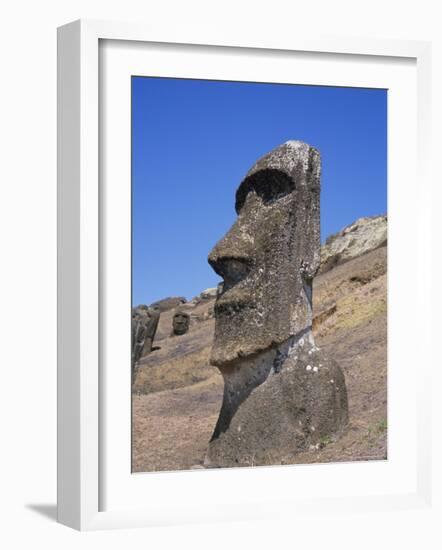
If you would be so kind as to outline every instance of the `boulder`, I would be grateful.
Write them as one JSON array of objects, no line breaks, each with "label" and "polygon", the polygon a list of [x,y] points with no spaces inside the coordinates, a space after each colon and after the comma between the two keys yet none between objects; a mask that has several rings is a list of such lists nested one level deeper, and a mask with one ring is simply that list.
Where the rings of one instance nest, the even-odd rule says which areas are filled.
[{"label": "boulder", "polygon": [[163,299],[162,299],[151,304],[150,303],[150,307],[153,308],[159,309],[160,312],[165,312],[180,306],[181,305],[186,303],[187,301],[185,297],[168,297]]},{"label": "boulder", "polygon": [[323,273],[344,262],[387,244],[387,215],[380,215],[382,216],[364,217],[359,219],[334,235],[329,236],[321,248],[321,259],[320,272]]}]

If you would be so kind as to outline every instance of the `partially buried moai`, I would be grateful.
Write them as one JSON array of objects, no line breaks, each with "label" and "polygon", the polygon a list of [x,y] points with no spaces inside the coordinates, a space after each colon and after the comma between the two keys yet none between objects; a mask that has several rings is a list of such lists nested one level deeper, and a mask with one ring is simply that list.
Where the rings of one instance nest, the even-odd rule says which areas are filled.
[{"label": "partially buried moai", "polygon": [[190,317],[188,313],[181,310],[179,310],[173,315],[172,326],[172,336],[181,335],[186,334],[188,331],[190,323]]},{"label": "partially buried moai", "polygon": [[149,307],[142,305],[134,309],[132,313],[132,364],[134,365],[143,357],[147,355],[151,352],[156,331],[158,326],[160,315],[159,309]]},{"label": "partially buried moai", "polygon": [[237,219],[226,235],[218,242],[209,255],[208,262],[223,279],[215,304],[215,333],[210,362],[219,368],[224,378],[224,392],[221,410],[204,463],[210,467],[246,466],[264,464],[289,463],[296,453],[317,445],[324,437],[338,435],[348,421],[347,395],[344,376],[338,365],[315,345],[312,333],[312,282],[320,262],[320,154],[315,148],[298,141],[290,141],[281,145],[257,161],[247,174],[236,192]]}]

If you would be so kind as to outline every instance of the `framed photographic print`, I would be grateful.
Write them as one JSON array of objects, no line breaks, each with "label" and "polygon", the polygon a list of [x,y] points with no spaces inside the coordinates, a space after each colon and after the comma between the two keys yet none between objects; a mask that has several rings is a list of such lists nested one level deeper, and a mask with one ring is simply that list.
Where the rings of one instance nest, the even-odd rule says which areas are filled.
[{"label": "framed photographic print", "polygon": [[[423,506],[429,497],[427,366],[420,360],[425,354],[425,337],[418,337],[410,318],[420,318],[428,300],[421,283],[428,265],[425,197],[429,184],[427,173],[429,44],[374,40],[282,38],[275,44],[225,35],[225,39],[161,35],[137,25],[82,21],[59,28],[59,423],[59,521],[81,530],[290,515],[333,506],[341,510]],[[406,296],[407,316],[401,309]]]}]

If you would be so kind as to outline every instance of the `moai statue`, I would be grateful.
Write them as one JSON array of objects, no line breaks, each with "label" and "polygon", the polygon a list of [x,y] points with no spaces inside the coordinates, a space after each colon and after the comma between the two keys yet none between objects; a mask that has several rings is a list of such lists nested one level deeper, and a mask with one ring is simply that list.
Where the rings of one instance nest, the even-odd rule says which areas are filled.
[{"label": "moai statue", "polygon": [[179,310],[174,314],[172,323],[173,325],[172,336],[182,335],[188,332],[190,322],[190,318],[189,314],[183,311]]},{"label": "moai statue", "polygon": [[226,235],[218,242],[209,255],[208,262],[223,279],[215,304],[215,333],[210,362],[219,368],[224,378],[224,392],[221,410],[204,463],[209,467],[246,466],[264,464],[290,463],[296,453],[318,445],[322,437],[338,435],[348,422],[347,395],[344,376],[339,366],[314,344],[312,332],[312,280],[318,269],[320,257],[320,155],[316,149],[300,141],[289,141],[276,148],[256,162],[240,185],[236,193],[237,219]]},{"label": "moai statue", "polygon": [[158,325],[160,316],[160,312],[159,309],[151,308],[144,306],[139,306],[135,311],[132,318],[132,363],[134,365],[143,357],[149,354],[152,350],[153,342]]}]

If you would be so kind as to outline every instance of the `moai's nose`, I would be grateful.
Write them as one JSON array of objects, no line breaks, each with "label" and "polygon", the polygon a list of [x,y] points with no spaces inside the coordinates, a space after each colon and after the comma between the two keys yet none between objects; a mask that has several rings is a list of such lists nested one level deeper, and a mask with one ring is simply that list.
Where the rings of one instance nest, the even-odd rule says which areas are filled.
[{"label": "moai's nose", "polygon": [[223,238],[217,243],[208,256],[208,262],[217,274],[223,278],[224,282],[224,290],[226,290],[238,282],[246,277],[250,270],[253,262],[253,237],[248,234],[240,225],[237,221]]}]

